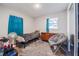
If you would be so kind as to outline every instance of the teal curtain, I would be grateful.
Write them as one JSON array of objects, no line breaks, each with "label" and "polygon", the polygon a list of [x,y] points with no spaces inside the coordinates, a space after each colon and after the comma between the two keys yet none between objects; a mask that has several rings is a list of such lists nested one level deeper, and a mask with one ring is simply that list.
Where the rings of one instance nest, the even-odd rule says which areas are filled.
[{"label": "teal curtain", "polygon": [[49,32],[49,18],[47,18],[46,21],[46,32]]},{"label": "teal curtain", "polygon": [[15,16],[11,15],[9,17],[8,30],[8,34],[12,32],[14,32],[18,34],[18,35],[22,35],[23,33],[23,19],[20,17]]}]

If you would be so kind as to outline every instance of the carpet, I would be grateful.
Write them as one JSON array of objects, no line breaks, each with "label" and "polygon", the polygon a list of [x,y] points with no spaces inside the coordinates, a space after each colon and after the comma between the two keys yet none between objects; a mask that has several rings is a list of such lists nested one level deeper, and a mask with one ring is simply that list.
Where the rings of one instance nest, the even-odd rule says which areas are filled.
[{"label": "carpet", "polygon": [[55,56],[62,55],[60,56],[64,55],[59,52],[59,54],[55,55],[53,53],[48,43],[49,42],[45,42],[40,39],[31,43],[24,49],[19,53],[19,56]]}]

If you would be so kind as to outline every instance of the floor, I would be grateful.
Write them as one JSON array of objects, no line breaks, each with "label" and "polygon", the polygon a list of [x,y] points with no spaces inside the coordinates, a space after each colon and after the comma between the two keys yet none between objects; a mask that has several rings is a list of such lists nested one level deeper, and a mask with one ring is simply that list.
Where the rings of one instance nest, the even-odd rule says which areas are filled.
[{"label": "floor", "polygon": [[19,56],[61,56],[59,55],[63,56],[64,55],[60,52],[56,52],[58,53],[55,55],[53,53],[48,43],[43,41],[40,39],[36,41],[31,43],[24,49],[23,48],[21,52],[20,50]]}]

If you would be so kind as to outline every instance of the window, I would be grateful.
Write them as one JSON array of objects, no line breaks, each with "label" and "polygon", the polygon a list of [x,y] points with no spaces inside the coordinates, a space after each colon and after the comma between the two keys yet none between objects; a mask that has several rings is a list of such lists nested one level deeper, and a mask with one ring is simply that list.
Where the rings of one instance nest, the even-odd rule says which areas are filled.
[{"label": "window", "polygon": [[57,29],[58,27],[58,18],[49,18],[49,23],[48,21],[49,25],[49,29]]}]

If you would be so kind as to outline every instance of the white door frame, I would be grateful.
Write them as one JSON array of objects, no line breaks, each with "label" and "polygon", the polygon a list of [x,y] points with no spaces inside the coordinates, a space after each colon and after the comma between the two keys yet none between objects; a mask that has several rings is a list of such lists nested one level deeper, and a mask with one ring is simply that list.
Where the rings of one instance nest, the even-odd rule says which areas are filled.
[{"label": "white door frame", "polygon": [[68,51],[70,51],[70,30],[69,23],[70,21],[69,20],[70,16],[69,18],[69,13],[71,5],[71,2],[68,6],[67,11],[67,30],[68,42]]},{"label": "white door frame", "polygon": [[75,34],[74,47],[74,55],[77,56],[78,56],[78,3],[75,3]]},{"label": "white door frame", "polygon": [[69,26],[70,20],[70,14],[69,13],[71,12],[69,12],[72,5],[75,7],[73,8],[74,10],[74,21],[75,25],[73,25],[74,27],[74,56],[77,56],[78,54],[78,24],[77,26],[78,22],[78,11],[77,13],[78,9],[78,5],[75,4],[75,3],[71,3],[68,5],[67,12],[67,29],[68,41],[68,51],[70,51],[70,26],[69,28],[70,24]]}]

